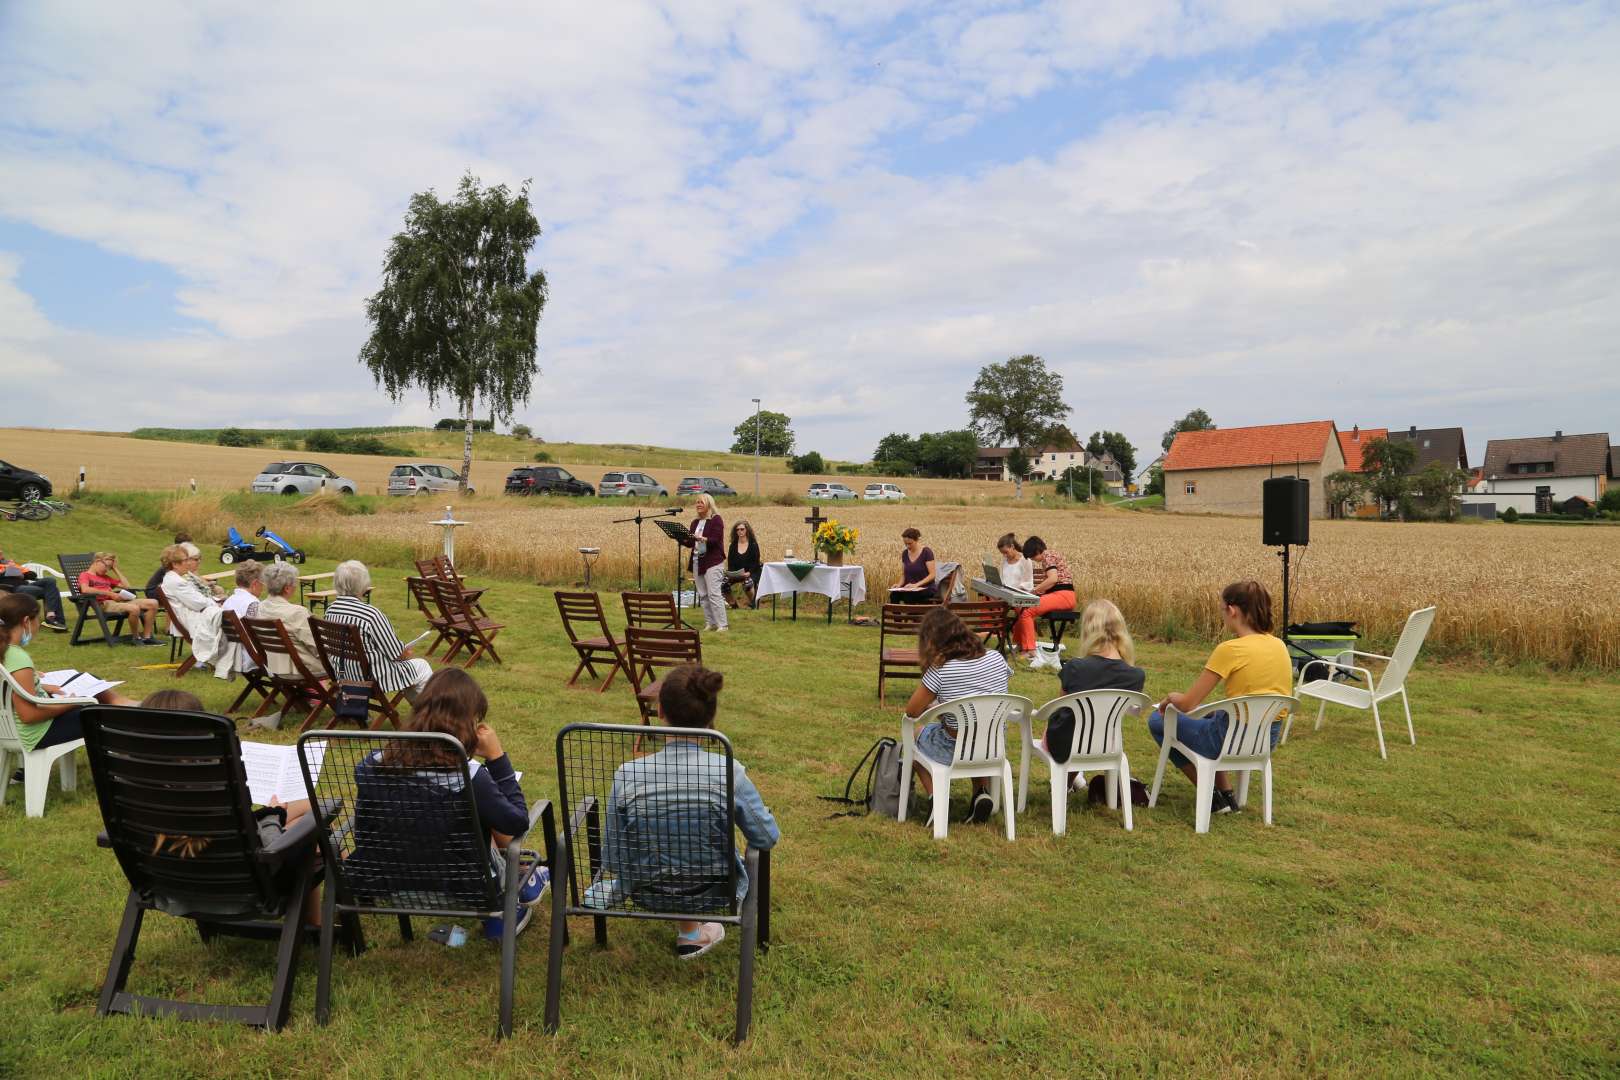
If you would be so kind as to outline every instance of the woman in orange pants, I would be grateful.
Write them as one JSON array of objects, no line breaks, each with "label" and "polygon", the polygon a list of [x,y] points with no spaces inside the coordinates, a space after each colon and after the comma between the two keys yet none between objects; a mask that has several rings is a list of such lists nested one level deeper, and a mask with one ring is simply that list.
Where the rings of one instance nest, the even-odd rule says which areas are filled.
[{"label": "woman in orange pants", "polygon": [[1024,542],[1023,555],[1032,562],[1037,576],[1034,592],[1041,598],[1038,604],[1021,610],[1013,629],[1014,642],[1026,660],[1034,657],[1037,641],[1035,622],[1038,617],[1052,611],[1074,611],[1076,603],[1072,574],[1065,558],[1054,550],[1050,550],[1038,536],[1031,536]]}]

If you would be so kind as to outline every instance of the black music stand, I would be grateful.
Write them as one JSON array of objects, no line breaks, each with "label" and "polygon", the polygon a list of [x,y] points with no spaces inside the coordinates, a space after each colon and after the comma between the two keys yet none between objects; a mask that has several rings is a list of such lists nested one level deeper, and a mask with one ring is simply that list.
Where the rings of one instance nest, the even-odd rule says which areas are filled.
[{"label": "black music stand", "polygon": [[683,555],[686,548],[694,545],[696,538],[685,526],[677,522],[662,520],[655,520],[657,527],[676,543],[676,563],[677,577],[675,591],[675,597],[677,613],[677,621],[681,627],[691,629],[680,614],[682,607],[682,588],[684,561]]},{"label": "black music stand", "polygon": [[637,527],[637,565],[638,569],[637,586],[638,591],[643,589],[643,563],[642,526],[645,522],[662,517],[678,515],[681,511],[677,509],[671,509],[661,510],[654,513],[645,513],[639,509],[633,518],[613,519],[613,524],[634,523]]}]

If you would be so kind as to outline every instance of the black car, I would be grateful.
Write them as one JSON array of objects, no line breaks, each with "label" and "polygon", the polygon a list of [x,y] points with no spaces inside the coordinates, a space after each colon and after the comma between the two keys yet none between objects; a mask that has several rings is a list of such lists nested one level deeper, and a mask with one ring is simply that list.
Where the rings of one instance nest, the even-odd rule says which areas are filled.
[{"label": "black car", "polygon": [[588,483],[578,480],[566,470],[556,466],[542,465],[520,467],[513,470],[507,476],[504,489],[507,494],[528,495],[556,495],[595,496],[595,489]]},{"label": "black car", "polygon": [[51,483],[47,477],[39,473],[0,461],[0,498],[9,499],[28,499],[49,497],[53,491]]}]

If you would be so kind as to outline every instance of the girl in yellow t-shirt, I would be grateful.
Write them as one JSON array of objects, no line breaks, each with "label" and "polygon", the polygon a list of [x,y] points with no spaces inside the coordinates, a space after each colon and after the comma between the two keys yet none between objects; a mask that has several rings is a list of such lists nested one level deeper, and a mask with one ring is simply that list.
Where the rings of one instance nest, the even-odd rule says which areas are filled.
[{"label": "girl in yellow t-shirt", "polygon": [[[1224,698],[1258,694],[1292,694],[1292,668],[1286,645],[1273,634],[1272,600],[1264,586],[1253,580],[1229,584],[1221,593],[1223,625],[1232,637],[1218,644],[1206,662],[1205,668],[1186,692],[1168,694],[1148,720],[1150,733],[1161,746],[1163,741],[1163,710],[1169,705],[1184,713],[1199,707],[1224,680]],[[1205,757],[1218,758],[1225,738],[1230,716],[1222,709],[1202,717],[1179,717],[1176,738]],[[1237,810],[1229,777],[1223,772],[1216,772],[1211,813],[1228,813]],[[1185,756],[1173,749],[1169,758],[1196,784],[1196,770]],[[1279,736],[1280,723],[1273,723],[1270,738],[1274,747]]]}]

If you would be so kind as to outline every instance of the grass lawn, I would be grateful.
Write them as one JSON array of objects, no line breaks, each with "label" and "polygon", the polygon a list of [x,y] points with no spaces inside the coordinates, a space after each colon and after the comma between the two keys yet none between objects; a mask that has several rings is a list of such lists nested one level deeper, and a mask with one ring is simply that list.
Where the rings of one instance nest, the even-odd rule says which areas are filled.
[{"label": "grass lawn", "polygon": [[[562,1032],[541,1031],[547,925],[538,917],[520,944],[516,1038],[494,1042],[498,959],[493,948],[402,944],[390,919],[369,922],[370,952],[335,962],[333,1024],[313,1023],[314,950],[304,952],[289,1028],[277,1035],[223,1026],[93,1016],[126,890],[112,856],[94,846],[100,818],[85,765],[76,795],[52,790],[44,820],[25,820],[17,787],[0,812],[0,1076],[586,1075],[978,1075],[1016,1067],[1021,1075],[1613,1075],[1620,1066],[1620,931],[1615,924],[1620,840],[1614,677],[1419,665],[1411,684],[1419,745],[1390,736],[1390,760],[1379,760],[1370,722],[1340,710],[1316,733],[1305,722],[1276,756],[1275,826],[1263,826],[1257,805],[1195,836],[1190,784],[1171,774],[1158,809],[1138,809],[1132,834],[1111,813],[1072,808],[1066,837],[1052,837],[1046,788],[1037,766],[1015,844],[999,828],[952,825],[948,840],[935,843],[920,822],[838,817],[816,796],[834,792],[873,739],[894,732],[899,696],[880,709],[875,697],[876,630],[824,623],[813,599],[797,624],[741,612],[728,635],[705,637],[705,659],[727,675],[720,720],[784,831],[775,862],[774,947],[758,965],[753,1039],[740,1050],[729,1047],[738,953],[730,940],[701,962],[677,963],[667,927],[615,921],[603,951],[580,922],[565,970]],[[626,685],[602,695],[561,685],[573,666],[549,591],[521,581],[478,579],[491,612],[510,626],[500,639],[506,664],[475,667],[530,798],[553,793],[554,733],[569,721],[629,722],[637,714]],[[202,947],[187,922],[149,915],[129,989],[218,1000],[261,1000],[269,990],[271,945],[224,940]],[[0,525],[0,546],[18,558],[50,561],[58,551],[112,548],[143,575],[166,538],[102,508],[45,523]],[[131,697],[176,684],[162,650],[67,646],[66,636],[46,634],[31,649],[41,668],[76,666],[126,681]],[[1205,646],[1143,644],[1150,695],[1184,687],[1201,667]],[[405,609],[402,566],[376,566],[377,600],[409,637],[420,621]],[[1156,750],[1142,725],[1126,733],[1135,775],[1151,780]],[[196,671],[182,685],[223,709],[235,688]],[[1013,689],[1042,702],[1057,691],[1052,675],[1019,673]],[[331,569],[331,552],[307,569]]]}]

